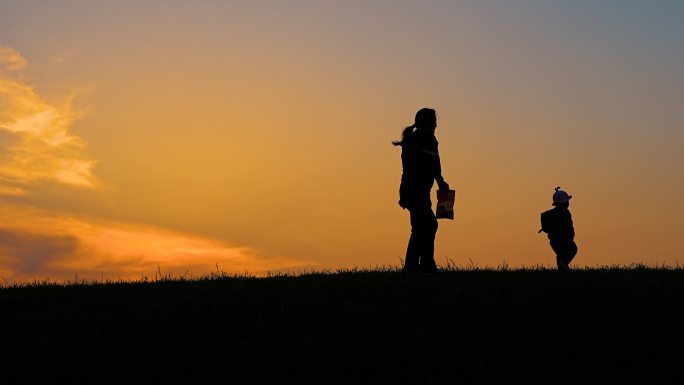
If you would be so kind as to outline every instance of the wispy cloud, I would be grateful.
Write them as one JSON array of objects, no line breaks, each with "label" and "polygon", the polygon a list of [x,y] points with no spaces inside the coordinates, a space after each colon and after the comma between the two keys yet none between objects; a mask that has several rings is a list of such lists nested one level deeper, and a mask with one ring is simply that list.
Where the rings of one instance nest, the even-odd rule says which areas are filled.
[{"label": "wispy cloud", "polygon": [[43,211],[30,207],[13,207],[0,210],[2,217],[7,219],[0,227],[0,275],[9,282],[19,282],[45,278],[56,279],[72,279],[77,275],[82,279],[139,279],[143,277],[154,277],[159,270],[165,275],[177,276],[181,275],[200,276],[216,271],[217,266],[223,272],[248,272],[256,274],[265,272],[300,268],[312,265],[306,261],[283,257],[262,257],[249,248],[232,246],[216,240],[155,227],[100,220],[96,220]]},{"label": "wispy cloud", "polygon": [[73,94],[62,103],[52,104],[44,100],[31,85],[25,83],[15,77],[15,73],[24,69],[27,65],[26,59],[18,52],[6,46],[0,46],[0,130],[8,137],[0,142],[0,195],[20,195],[29,191],[31,183],[45,180],[88,188],[94,188],[98,183],[92,171],[96,162],[85,155],[85,144],[82,139],[68,132],[74,121],[82,115],[72,107]]},{"label": "wispy cloud", "polygon": [[17,51],[10,47],[0,45],[0,69],[8,71],[16,71],[24,69],[28,64],[26,59]]}]

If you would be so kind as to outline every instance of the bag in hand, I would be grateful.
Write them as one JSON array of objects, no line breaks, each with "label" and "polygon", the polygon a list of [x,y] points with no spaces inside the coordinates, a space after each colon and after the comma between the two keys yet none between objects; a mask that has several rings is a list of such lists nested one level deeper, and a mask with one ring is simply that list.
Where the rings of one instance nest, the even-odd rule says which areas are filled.
[{"label": "bag in hand", "polygon": [[454,212],[455,190],[437,190],[437,199],[436,218],[440,219],[443,218],[454,220]]}]

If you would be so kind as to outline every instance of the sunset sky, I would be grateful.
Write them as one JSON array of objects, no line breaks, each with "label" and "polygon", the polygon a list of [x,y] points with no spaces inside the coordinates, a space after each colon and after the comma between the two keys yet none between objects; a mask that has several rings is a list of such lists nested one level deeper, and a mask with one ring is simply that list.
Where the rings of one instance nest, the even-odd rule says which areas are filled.
[{"label": "sunset sky", "polygon": [[398,266],[404,255],[410,229],[408,214],[397,205],[401,172],[400,149],[391,145],[421,106],[436,108],[443,174],[456,193],[456,220],[440,222],[436,245],[437,264],[492,266],[553,265],[554,258],[545,236],[538,234],[540,213],[550,207],[554,187],[561,186],[570,193],[578,247],[576,266],[683,263],[684,209],[684,2],[678,0],[470,1],[151,1],[1,0],[0,15],[0,275],[7,282],[37,279],[135,279],[156,273],[202,276],[218,269],[227,272],[336,269],[342,267]]}]

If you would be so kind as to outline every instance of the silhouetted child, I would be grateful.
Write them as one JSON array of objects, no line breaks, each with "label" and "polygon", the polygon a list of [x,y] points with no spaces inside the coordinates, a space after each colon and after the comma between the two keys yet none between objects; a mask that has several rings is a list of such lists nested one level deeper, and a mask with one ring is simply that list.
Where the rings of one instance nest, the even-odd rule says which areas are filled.
[{"label": "silhouetted child", "polygon": [[539,233],[543,231],[547,233],[552,249],[556,254],[557,266],[560,271],[566,271],[570,270],[569,265],[577,253],[578,250],[574,240],[575,235],[571,213],[568,208],[569,202],[572,197],[558,187],[556,187],[553,196],[553,209],[546,211],[541,214],[541,223],[542,227]]}]

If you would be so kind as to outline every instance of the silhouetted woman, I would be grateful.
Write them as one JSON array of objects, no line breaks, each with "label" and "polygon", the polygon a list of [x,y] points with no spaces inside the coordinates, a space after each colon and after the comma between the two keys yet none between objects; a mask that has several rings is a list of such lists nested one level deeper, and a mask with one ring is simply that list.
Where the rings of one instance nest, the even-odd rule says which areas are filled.
[{"label": "silhouetted woman", "polygon": [[423,108],[416,113],[414,124],[404,129],[401,141],[391,142],[396,146],[402,146],[402,162],[403,170],[400,188],[400,195],[399,206],[410,211],[411,234],[407,249],[403,272],[418,272],[433,273],[437,271],[434,256],[434,241],[438,225],[433,209],[430,195],[435,179],[440,190],[450,190],[441,173],[441,167],[438,149],[438,142],[434,134],[437,124],[437,119],[435,109]]}]

